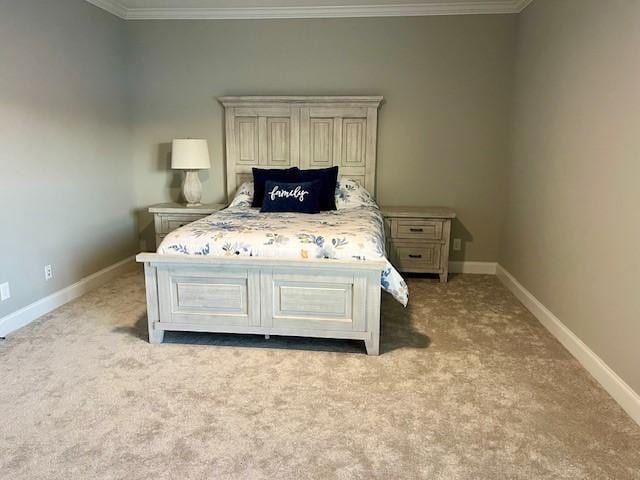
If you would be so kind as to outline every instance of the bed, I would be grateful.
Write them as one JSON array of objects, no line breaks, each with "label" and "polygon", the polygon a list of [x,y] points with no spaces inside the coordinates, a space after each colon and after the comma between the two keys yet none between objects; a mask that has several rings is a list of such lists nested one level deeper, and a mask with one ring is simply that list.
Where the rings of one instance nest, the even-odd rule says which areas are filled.
[{"label": "bed", "polygon": [[[181,228],[166,237],[155,253],[141,253],[136,257],[145,267],[149,339],[153,343],[162,343],[165,331],[194,331],[339,338],[363,340],[368,354],[379,355],[381,286],[403,304],[407,301],[406,284],[384,256],[384,228],[381,214],[374,201],[377,118],[381,97],[221,97],[225,112],[227,193],[232,202],[229,208]],[[341,177],[336,191],[339,210],[312,215],[289,213],[261,214],[246,201],[252,197],[251,167],[278,168],[298,166],[303,170],[338,165]]]}]

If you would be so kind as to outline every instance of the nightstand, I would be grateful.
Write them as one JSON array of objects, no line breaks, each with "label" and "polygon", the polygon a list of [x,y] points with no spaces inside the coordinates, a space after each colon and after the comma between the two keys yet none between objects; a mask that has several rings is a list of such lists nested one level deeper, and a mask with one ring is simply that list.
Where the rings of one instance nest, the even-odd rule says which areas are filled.
[{"label": "nightstand", "polygon": [[174,203],[164,203],[151,206],[148,211],[154,215],[154,220],[156,239],[156,249],[164,237],[170,232],[187,224],[205,217],[215,212],[225,208],[226,204],[205,204],[195,207],[188,207],[184,204]]},{"label": "nightstand", "polygon": [[381,207],[384,216],[387,241],[386,246],[390,261],[400,272],[419,273],[438,273],[442,283],[446,282],[448,275],[449,249],[452,220],[457,216],[452,209],[441,207],[404,207]]}]

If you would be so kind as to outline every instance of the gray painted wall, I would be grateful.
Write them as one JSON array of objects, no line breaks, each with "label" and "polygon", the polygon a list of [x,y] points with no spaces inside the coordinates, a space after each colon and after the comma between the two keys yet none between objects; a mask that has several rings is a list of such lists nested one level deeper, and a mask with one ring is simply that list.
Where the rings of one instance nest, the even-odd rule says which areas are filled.
[{"label": "gray painted wall", "polygon": [[636,391],[640,393],[640,302],[638,274],[640,270],[640,226],[638,210],[640,206],[640,55],[640,2],[620,0],[536,0],[521,14],[518,40],[513,149],[508,207],[500,262]]},{"label": "gray painted wall", "polygon": [[[0,283],[10,281],[12,298],[0,304],[0,317],[71,284],[86,276],[133,254],[136,246],[132,171],[129,146],[129,117],[126,98],[126,34],[124,22],[81,0],[3,0],[0,4],[0,195]],[[44,264],[53,265],[54,279],[44,282]]]},{"label": "gray painted wall", "polygon": [[[169,172],[169,144],[172,138],[183,136],[208,138],[214,167],[202,174],[205,201],[224,201],[223,148],[223,112],[215,97],[227,94],[381,94],[387,99],[380,112],[377,200],[383,204],[441,204],[456,208],[460,218],[453,235],[465,239],[465,250],[456,259],[496,261],[503,218],[513,61],[517,17],[513,15],[397,18],[229,21],[128,21],[133,114],[133,162],[136,205],[141,208],[160,201],[175,200],[180,192],[180,178]],[[142,234],[152,246],[153,233],[148,216],[141,215]]]}]

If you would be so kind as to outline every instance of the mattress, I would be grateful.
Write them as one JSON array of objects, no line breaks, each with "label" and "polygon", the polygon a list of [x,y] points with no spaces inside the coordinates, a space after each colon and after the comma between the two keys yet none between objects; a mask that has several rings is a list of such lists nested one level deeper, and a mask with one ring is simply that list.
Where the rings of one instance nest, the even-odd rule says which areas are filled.
[{"label": "mattress", "polygon": [[408,300],[408,289],[406,283],[385,256],[385,239],[383,219],[379,208],[371,202],[348,208],[314,214],[286,213],[261,213],[258,209],[249,207],[246,202],[234,202],[230,207],[169,233],[158,247],[157,253],[172,255],[269,257],[293,259],[360,260],[386,260],[386,265],[381,276],[381,287],[406,307]]}]

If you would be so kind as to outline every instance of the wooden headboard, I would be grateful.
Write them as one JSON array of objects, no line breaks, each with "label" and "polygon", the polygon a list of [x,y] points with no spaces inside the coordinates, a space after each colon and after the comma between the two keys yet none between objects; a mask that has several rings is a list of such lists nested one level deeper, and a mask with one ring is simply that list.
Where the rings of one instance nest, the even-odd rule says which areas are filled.
[{"label": "wooden headboard", "polygon": [[338,165],[340,176],[357,180],[374,196],[375,190],[377,131],[377,112],[383,98],[379,96],[226,96],[218,98],[225,109],[227,196],[231,200],[238,186],[252,178],[252,167],[271,168],[286,168],[296,166],[302,169],[323,168]]}]

